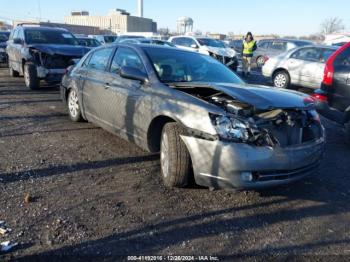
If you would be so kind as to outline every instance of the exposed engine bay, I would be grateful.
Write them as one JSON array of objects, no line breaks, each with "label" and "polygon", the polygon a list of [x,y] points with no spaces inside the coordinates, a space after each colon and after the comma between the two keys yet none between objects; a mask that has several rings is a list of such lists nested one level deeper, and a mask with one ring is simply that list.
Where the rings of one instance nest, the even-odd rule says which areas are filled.
[{"label": "exposed engine bay", "polygon": [[207,102],[215,105],[225,110],[225,116],[210,115],[213,124],[216,128],[221,139],[238,142],[252,144],[258,146],[267,146],[274,147],[278,146],[284,148],[290,146],[297,145],[317,140],[323,136],[323,129],[318,114],[312,109],[300,109],[296,108],[290,109],[286,109],[272,108],[268,110],[260,110],[251,105],[241,102],[226,94],[217,90],[209,88],[177,88],[176,89],[196,97]]},{"label": "exposed engine bay", "polygon": [[79,59],[81,57],[79,56],[71,56],[56,54],[49,54],[45,53],[31,47],[30,51],[32,54],[36,64],[44,67],[47,69],[65,69],[69,67],[70,66],[75,64],[75,59]]}]

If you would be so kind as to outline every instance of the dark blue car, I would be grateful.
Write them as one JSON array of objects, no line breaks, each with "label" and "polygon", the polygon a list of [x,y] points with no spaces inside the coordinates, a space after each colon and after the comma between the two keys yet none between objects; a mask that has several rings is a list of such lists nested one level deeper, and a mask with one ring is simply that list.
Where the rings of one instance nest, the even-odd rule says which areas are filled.
[{"label": "dark blue car", "polygon": [[44,27],[39,25],[29,24],[20,24],[11,33],[6,50],[8,55],[10,72],[12,77],[24,76],[26,86],[31,89],[37,89],[40,85],[40,80],[44,80],[50,83],[57,83],[61,81],[63,75],[68,67],[74,63],[75,59],[79,59],[85,55],[90,49],[79,45],[77,40],[68,30],[55,27]]}]

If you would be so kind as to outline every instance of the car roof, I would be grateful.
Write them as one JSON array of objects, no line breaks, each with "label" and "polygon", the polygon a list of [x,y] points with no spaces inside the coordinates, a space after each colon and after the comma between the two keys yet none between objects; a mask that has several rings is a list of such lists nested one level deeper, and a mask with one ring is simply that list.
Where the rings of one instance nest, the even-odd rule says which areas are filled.
[{"label": "car roof", "polygon": [[24,30],[28,30],[43,31],[54,31],[69,32],[68,30],[64,28],[54,27],[36,26],[38,27],[34,26],[27,26],[23,27]]},{"label": "car roof", "polygon": [[329,49],[336,50],[339,48],[337,47],[332,46],[317,44],[319,45],[307,45],[298,47],[298,49],[307,48],[320,48]]},{"label": "car roof", "polygon": [[259,40],[259,42],[270,41],[276,41],[291,42],[299,42],[312,43],[312,41],[299,39],[295,39],[281,38],[274,38],[276,39],[270,38],[272,39],[263,39]]}]

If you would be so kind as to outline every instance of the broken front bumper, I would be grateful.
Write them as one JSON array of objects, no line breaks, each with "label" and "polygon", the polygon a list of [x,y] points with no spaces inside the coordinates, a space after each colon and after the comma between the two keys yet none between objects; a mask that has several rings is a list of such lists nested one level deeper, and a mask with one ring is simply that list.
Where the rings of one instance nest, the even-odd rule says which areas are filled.
[{"label": "broken front bumper", "polygon": [[38,66],[37,69],[37,77],[45,80],[49,82],[61,82],[63,76],[66,72],[66,69],[48,69],[41,66]]},{"label": "broken front bumper", "polygon": [[289,183],[315,173],[324,152],[324,138],[319,139],[318,141],[285,148],[257,147],[249,145],[219,141],[210,141],[193,137],[183,136],[182,138],[186,145],[190,153],[192,161],[196,183],[200,185],[215,188],[225,188],[246,189],[244,190],[265,188]]}]

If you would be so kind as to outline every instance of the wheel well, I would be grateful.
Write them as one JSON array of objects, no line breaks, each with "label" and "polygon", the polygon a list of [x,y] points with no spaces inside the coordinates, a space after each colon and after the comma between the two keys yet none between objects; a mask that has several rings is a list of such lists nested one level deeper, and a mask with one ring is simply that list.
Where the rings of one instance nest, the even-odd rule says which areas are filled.
[{"label": "wheel well", "polygon": [[275,70],[272,75],[272,78],[274,78],[276,74],[280,72],[285,72],[288,76],[290,80],[290,76],[287,70],[283,68],[279,68]]},{"label": "wheel well", "polygon": [[148,129],[147,138],[148,144],[148,148],[149,148],[151,152],[159,152],[160,150],[160,143],[162,131],[164,127],[167,123],[176,122],[175,120],[169,117],[165,116],[159,116],[152,120],[152,121]]}]

